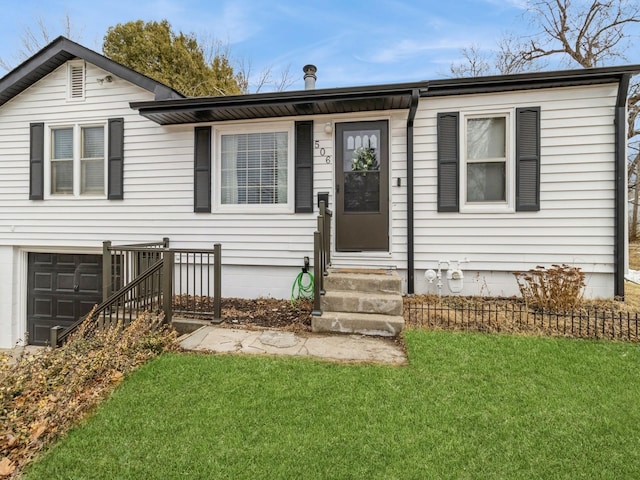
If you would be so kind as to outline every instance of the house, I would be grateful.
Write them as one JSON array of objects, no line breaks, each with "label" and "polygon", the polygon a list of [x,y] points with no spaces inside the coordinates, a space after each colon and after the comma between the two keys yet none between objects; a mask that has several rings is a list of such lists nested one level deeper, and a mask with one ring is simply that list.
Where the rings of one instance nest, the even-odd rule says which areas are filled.
[{"label": "house", "polygon": [[[287,298],[305,256],[313,258],[313,239],[320,198],[333,210],[332,264],[343,267],[396,269],[405,293],[437,292],[426,271],[443,269],[443,293],[500,296],[518,294],[513,272],[558,263],[577,265],[587,274],[587,296],[601,297],[623,296],[626,246],[625,101],[630,76],[640,71],[640,65],[343,88],[319,89],[222,97],[185,98],[171,89],[61,36],[0,80],[0,268],[0,348],[20,342],[34,326],[77,317],[79,311],[100,300],[101,245],[106,239],[116,244],[147,242],[169,237],[173,246],[195,248],[223,244],[223,296]],[[465,274],[456,284],[445,281],[453,265]],[[306,66],[306,84],[313,87],[316,67]]]}]

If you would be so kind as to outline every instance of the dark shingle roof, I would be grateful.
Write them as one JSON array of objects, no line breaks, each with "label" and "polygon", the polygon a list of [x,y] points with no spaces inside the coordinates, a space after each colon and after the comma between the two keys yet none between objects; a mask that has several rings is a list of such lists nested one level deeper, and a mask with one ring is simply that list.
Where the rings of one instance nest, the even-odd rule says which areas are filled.
[{"label": "dark shingle roof", "polygon": [[94,51],[80,45],[64,37],[60,36],[6,75],[0,79],[0,105],[2,105],[44,77],[69,60],[80,58],[136,85],[153,93],[156,100],[184,98],[181,94],[163,84],[120,64]]},{"label": "dark shingle roof", "polygon": [[398,84],[305,90],[283,92],[226,96],[189,98],[131,103],[131,107],[138,110],[143,116],[159,124],[178,124],[322,114],[333,114],[370,111],[378,111],[410,108],[412,95],[416,92],[422,97],[430,97],[477,93],[484,93],[517,90],[610,83],[619,83],[623,77],[640,72],[640,65],[530,73],[469,78],[458,78]]}]

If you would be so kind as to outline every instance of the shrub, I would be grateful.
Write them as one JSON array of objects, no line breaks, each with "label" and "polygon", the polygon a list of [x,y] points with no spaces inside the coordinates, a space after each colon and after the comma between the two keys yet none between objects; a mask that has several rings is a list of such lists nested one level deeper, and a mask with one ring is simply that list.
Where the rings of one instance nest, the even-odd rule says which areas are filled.
[{"label": "shrub", "polygon": [[580,268],[564,264],[560,265],[553,265],[548,269],[543,266],[539,266],[526,272],[514,272],[522,296],[527,305],[533,308],[545,308],[560,311],[576,307],[581,303],[583,296],[582,288],[586,285],[584,281],[585,275]]},{"label": "shrub", "polygon": [[14,363],[0,358],[0,478],[19,475],[19,471],[47,444],[65,432],[88,412],[118,384],[126,374],[171,346],[175,338],[175,332],[162,324],[163,318],[144,313],[124,328],[119,324],[96,330],[94,325],[85,323],[72,335],[67,343],[58,349],[44,349],[34,354],[27,354],[24,350]]}]

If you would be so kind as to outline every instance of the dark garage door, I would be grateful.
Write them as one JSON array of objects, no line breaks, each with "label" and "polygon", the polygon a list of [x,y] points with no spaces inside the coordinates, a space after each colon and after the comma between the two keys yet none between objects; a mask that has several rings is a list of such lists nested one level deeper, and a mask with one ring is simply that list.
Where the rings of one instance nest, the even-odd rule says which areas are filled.
[{"label": "dark garage door", "polygon": [[48,343],[50,328],[56,325],[68,326],[90,311],[93,306],[102,301],[102,255],[39,253],[28,253],[28,294],[27,321],[29,344],[44,345]]}]

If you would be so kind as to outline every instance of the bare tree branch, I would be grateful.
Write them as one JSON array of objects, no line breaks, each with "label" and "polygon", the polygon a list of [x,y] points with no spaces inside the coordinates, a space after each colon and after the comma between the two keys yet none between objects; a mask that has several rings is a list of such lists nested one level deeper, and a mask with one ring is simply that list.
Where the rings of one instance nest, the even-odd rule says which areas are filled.
[{"label": "bare tree branch", "polygon": [[29,58],[53,40],[57,36],[62,35],[68,38],[78,41],[81,37],[80,32],[74,28],[68,11],[58,25],[53,27],[49,24],[41,16],[34,19],[35,27],[26,26],[22,32],[20,41],[22,46],[18,51],[13,61],[0,58],[0,68],[8,71],[12,69],[14,64],[19,63]]},{"label": "bare tree branch", "polygon": [[450,73],[455,77],[474,77],[491,74],[491,69],[487,55],[476,45],[471,45],[471,46],[461,49],[461,54],[464,59],[462,62],[456,63],[450,65]]},{"label": "bare tree branch", "polygon": [[615,58],[624,58],[624,46],[620,43],[627,37],[624,30],[627,24],[640,23],[640,5],[629,0],[610,0],[606,1],[594,0],[589,4],[567,0],[536,0],[529,3],[532,27],[540,32],[530,42],[528,49],[522,52],[526,58],[532,60],[546,56],[563,54],[583,67],[588,68],[599,66]]}]

